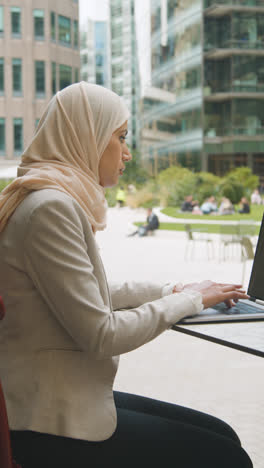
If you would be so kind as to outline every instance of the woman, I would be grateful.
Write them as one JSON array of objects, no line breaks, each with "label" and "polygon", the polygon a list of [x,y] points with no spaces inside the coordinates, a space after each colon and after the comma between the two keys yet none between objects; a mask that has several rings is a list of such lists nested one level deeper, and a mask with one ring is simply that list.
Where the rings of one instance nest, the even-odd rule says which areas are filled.
[{"label": "woman", "polygon": [[125,283],[119,287],[108,284],[95,240],[95,232],[105,228],[106,203],[103,189],[116,184],[131,156],[126,144],[128,111],[119,96],[104,88],[82,82],[70,86],[54,96],[40,120],[35,136],[23,154],[17,178],[5,189],[0,198],[0,282],[7,313],[0,330],[0,373],[6,397],[14,456],[24,468],[132,466],[169,466],[172,455],[172,466],[187,467],[210,467],[252,467],[251,461],[241,447],[238,437],[230,427],[215,418],[177,406],[112,391],[119,355],[130,351],[153,339],[183,317],[199,313],[202,309],[221,301],[231,305],[234,300],[248,297],[237,285],[223,285],[209,282],[184,286],[175,284],[159,286],[147,282],[142,285]]}]

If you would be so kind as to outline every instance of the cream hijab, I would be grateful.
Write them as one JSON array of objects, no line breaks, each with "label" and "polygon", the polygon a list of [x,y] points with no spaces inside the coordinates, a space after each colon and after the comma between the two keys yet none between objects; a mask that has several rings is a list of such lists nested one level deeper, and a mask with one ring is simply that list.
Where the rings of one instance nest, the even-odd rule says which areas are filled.
[{"label": "cream hijab", "polygon": [[85,211],[94,231],[105,229],[107,203],[105,199],[103,187],[99,183],[99,164],[102,154],[107,146],[113,132],[121,126],[129,118],[129,113],[122,99],[116,94],[101,86],[81,82],[69,86],[56,94],[51,100],[40,121],[34,137],[22,156],[22,160],[17,172],[18,177],[3,190],[0,196],[0,231],[3,230],[9,218],[18,206],[31,191],[45,189],[56,189],[66,193],[76,200]]}]

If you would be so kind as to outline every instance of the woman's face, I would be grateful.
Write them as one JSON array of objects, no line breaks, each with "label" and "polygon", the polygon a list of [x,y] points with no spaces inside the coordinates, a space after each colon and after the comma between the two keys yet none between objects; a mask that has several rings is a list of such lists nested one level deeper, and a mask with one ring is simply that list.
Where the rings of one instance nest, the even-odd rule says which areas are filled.
[{"label": "woman's face", "polygon": [[101,186],[106,187],[111,187],[117,184],[119,178],[123,173],[125,169],[125,165],[124,163],[131,160],[132,156],[130,153],[126,144],[127,126],[127,120],[122,126],[113,133],[109,142],[101,157],[99,165],[99,181]]}]

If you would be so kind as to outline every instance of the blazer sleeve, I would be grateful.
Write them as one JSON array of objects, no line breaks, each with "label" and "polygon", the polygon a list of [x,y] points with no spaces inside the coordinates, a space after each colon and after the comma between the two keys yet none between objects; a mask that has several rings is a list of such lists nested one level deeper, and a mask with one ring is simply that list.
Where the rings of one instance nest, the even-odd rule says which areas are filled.
[{"label": "blazer sleeve", "polygon": [[24,257],[26,270],[43,299],[62,326],[75,342],[78,348],[92,354],[98,359],[102,359],[128,352],[150,341],[185,316],[196,314],[202,309],[200,294],[196,292],[188,293],[171,294],[128,310],[121,310],[113,311],[105,305],[101,295],[98,280],[94,273],[93,265],[90,258],[81,218],[74,201],[69,198],[67,203],[63,200],[48,200],[32,212],[24,244]]}]

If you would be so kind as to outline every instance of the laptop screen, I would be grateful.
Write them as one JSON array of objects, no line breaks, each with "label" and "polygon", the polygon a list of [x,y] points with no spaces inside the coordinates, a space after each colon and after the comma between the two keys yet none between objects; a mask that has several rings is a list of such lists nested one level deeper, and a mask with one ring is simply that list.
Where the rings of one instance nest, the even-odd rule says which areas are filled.
[{"label": "laptop screen", "polygon": [[264,276],[263,272],[264,260],[264,215],[263,215],[261,227],[260,229],[259,236],[253,263],[250,280],[248,288],[248,294],[253,297],[257,299],[264,300]]}]

